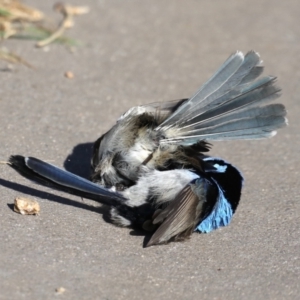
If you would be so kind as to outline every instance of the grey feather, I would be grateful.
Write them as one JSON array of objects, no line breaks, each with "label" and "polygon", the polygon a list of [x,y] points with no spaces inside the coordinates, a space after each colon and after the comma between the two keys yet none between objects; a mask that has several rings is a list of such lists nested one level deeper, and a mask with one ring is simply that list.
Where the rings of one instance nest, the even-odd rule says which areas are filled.
[{"label": "grey feather", "polygon": [[[199,114],[202,113],[215,106],[216,99],[221,99],[225,98],[227,100],[234,96],[234,92],[241,93],[239,85],[243,78],[248,75],[251,71],[260,61],[258,54],[252,51],[246,55],[242,64],[238,70],[224,82],[222,86],[221,86],[213,93],[203,99],[199,99],[200,101],[190,109],[189,113],[185,114],[183,119],[176,123],[185,123],[186,119],[190,119]],[[222,100],[217,102],[222,103]]]},{"label": "grey feather", "polygon": [[144,107],[146,107],[148,110],[150,107],[152,108],[166,114],[170,114],[175,112],[180,106],[188,100],[186,97],[185,99],[181,99],[168,101],[160,102],[156,102],[141,106]]},{"label": "grey feather", "polygon": [[253,81],[257,78],[263,73],[264,67],[262,66],[255,66],[241,81],[239,85],[240,86],[247,84]]},{"label": "grey feather", "polygon": [[[280,96],[280,88],[275,86],[275,77],[268,76],[260,79],[255,79],[262,73],[262,68],[256,65],[259,63],[259,56],[254,52],[249,52],[240,67],[234,74],[230,74],[228,81],[223,80],[223,85],[216,91],[205,99],[200,99],[198,103],[194,105],[193,110],[182,111],[181,119],[170,125],[164,127],[165,122],[157,129],[166,131],[166,137],[159,142],[163,145],[169,143],[185,145],[189,145],[203,139],[210,140],[255,139],[273,136],[278,128],[284,127],[287,123],[285,116],[286,112],[283,105],[275,106],[266,106],[267,103],[276,99]],[[182,110],[193,97],[181,106]]]},{"label": "grey feather", "polygon": [[186,120],[184,124],[182,124],[181,128],[185,128],[190,126],[199,128],[199,124],[205,126],[204,123],[208,120],[213,119],[217,119],[221,116],[231,113],[231,112],[243,109],[247,106],[249,107],[255,105],[257,106],[278,98],[279,96],[280,89],[273,85],[275,78],[273,77],[266,77],[254,83],[250,86],[240,91],[233,91],[228,95],[223,96],[215,100],[206,110],[201,113],[196,115],[193,119]]},{"label": "grey feather", "polygon": [[214,100],[219,98],[235,89],[244,78],[250,74],[253,69],[260,63],[259,55],[253,51],[249,51],[244,58],[243,53],[238,52],[227,60],[215,75],[207,83],[202,86],[202,88],[183,105],[174,114],[161,124],[162,127],[171,125],[170,121],[172,120],[172,123],[181,124],[187,120],[204,111],[213,105]]},{"label": "grey feather", "polygon": [[178,240],[189,238],[199,220],[202,209],[202,206],[205,201],[204,182],[201,180],[197,180],[195,184],[191,184],[187,185],[165,209],[154,214],[155,218],[152,222],[155,225],[160,224],[158,228],[152,236],[150,240],[147,244],[147,247],[152,245],[165,243],[171,239]]},{"label": "grey feather", "polygon": [[158,127],[160,128],[165,127],[175,123],[183,117],[190,109],[194,109],[197,104],[217,90],[236,72],[244,61],[244,57],[241,52],[237,52],[230,56],[213,76],[210,80],[205,83],[192,97],[173,114]]},{"label": "grey feather", "polygon": [[207,120],[200,126],[199,127],[200,123],[196,123],[198,124],[193,127],[197,130],[197,128],[212,128],[213,126],[225,124],[228,122],[233,122],[231,121],[238,120],[248,118],[252,118],[266,116],[285,116],[286,112],[285,107],[281,104],[279,104],[275,103],[277,104],[270,104],[266,106],[260,107],[248,107],[244,109],[236,111],[231,112],[231,113],[220,115],[215,118],[210,118],[212,119]]},{"label": "grey feather", "polygon": [[177,142],[181,144],[192,144],[199,139],[216,140],[248,139],[254,139],[266,137],[270,137],[276,134],[276,129],[286,126],[287,121],[284,116],[270,116],[266,117],[258,117],[230,122],[225,125],[215,126],[213,129],[207,128],[200,130],[195,130],[194,132],[184,136],[180,136],[168,141],[171,142]]}]

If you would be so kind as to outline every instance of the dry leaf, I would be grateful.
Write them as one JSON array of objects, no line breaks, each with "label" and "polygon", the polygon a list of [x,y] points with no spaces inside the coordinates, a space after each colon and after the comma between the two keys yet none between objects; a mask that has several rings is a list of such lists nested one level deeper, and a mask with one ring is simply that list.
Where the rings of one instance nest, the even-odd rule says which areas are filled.
[{"label": "dry leaf", "polygon": [[[63,15],[63,19],[56,29],[50,28],[46,25],[47,21],[43,13],[36,9],[22,4],[21,1],[15,0],[0,0],[0,39],[7,39],[10,37],[30,39],[36,39],[41,41],[37,45],[38,47],[42,47],[51,43],[57,40],[64,43],[68,43],[68,39],[62,36],[65,30],[74,26],[73,16],[83,14],[89,12],[89,8],[85,6],[74,6],[58,3],[54,5],[54,9]],[[35,28],[37,32],[29,32],[28,27]],[[44,37],[40,36],[43,31]]]},{"label": "dry leaf", "polygon": [[24,197],[17,197],[14,202],[14,211],[19,213],[23,215],[34,215],[39,214],[40,210],[40,208],[39,204],[36,200],[32,200]]},{"label": "dry leaf", "polygon": [[40,11],[34,8],[25,5],[21,3],[17,0],[0,0],[0,24],[3,19],[7,21],[7,20],[12,21],[23,21],[36,22],[41,20],[44,18],[44,14]]},{"label": "dry leaf", "polygon": [[74,15],[79,15],[88,13],[90,10],[88,6],[77,6],[65,5],[67,11],[68,9],[68,13]]},{"label": "dry leaf", "polygon": [[73,16],[76,15],[86,13],[90,10],[88,7],[74,7],[76,6],[65,5],[61,3],[56,3],[54,6],[54,10],[59,12],[63,15],[63,19],[56,31],[53,32],[52,35],[36,44],[37,47],[43,47],[51,43],[60,37],[61,37],[65,30],[74,26]]}]

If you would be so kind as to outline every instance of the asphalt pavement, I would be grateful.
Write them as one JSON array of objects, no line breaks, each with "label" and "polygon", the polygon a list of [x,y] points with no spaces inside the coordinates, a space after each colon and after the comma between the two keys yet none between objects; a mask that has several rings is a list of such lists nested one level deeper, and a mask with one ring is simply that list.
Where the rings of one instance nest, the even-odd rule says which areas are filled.
[{"label": "asphalt pavement", "polygon": [[[31,63],[35,69],[20,65],[7,68],[7,63],[0,60],[0,160],[5,162],[12,153],[38,157],[88,178],[92,143],[112,125],[121,114],[134,105],[189,97],[205,82],[228,56],[237,50],[245,52],[253,49],[259,52],[265,64],[265,74],[277,76],[283,94],[279,101],[285,104],[288,111],[289,127],[283,129],[272,139],[260,141],[215,142],[211,153],[232,163],[243,172],[245,183],[240,204],[230,225],[208,234],[194,234],[188,242],[143,248],[144,235],[127,228],[118,228],[107,222],[104,216],[105,210],[98,203],[39,186],[23,178],[4,164],[0,164],[0,299],[211,299],[299,299],[300,289],[300,175],[300,2],[295,0],[211,1],[198,0],[168,1],[68,0],[69,4],[88,5],[91,10],[89,14],[76,17],[74,28],[66,32],[68,36],[79,41],[80,45],[73,49],[54,43],[44,50],[35,48],[33,41],[12,39],[1,43]],[[12,205],[16,196],[24,196],[38,201],[41,207],[40,216],[24,216],[13,211]],[[50,16],[59,19],[52,10],[53,1],[26,0],[25,3],[40,9]],[[75,75],[72,79],[63,76],[68,70]],[[55,291],[61,287],[65,289],[60,294]]]}]

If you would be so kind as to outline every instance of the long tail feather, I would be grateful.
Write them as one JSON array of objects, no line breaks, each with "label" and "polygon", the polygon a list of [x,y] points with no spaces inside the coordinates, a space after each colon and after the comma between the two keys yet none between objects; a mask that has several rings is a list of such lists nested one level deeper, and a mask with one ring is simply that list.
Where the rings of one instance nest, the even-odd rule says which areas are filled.
[{"label": "long tail feather", "polygon": [[279,97],[279,93],[280,89],[272,85],[274,80],[275,79],[270,77],[261,79],[250,87],[242,91],[237,95],[228,100],[226,96],[224,99],[216,99],[217,101],[212,108],[206,108],[208,109],[194,118],[186,121],[182,124],[181,128],[185,128],[191,126],[205,127],[205,123],[213,119],[217,120],[221,117],[225,115],[229,115],[234,112],[250,108],[256,106],[266,103]]},{"label": "long tail feather", "polygon": [[[274,116],[285,116],[286,112],[284,106],[281,104],[272,104],[262,107],[251,107],[244,110],[239,110],[223,114],[225,115],[220,115],[214,118],[214,117],[204,121],[203,123],[199,122],[192,128],[195,130],[206,128],[210,128],[213,129],[213,127],[219,126],[226,123],[235,121],[247,118],[247,119],[252,118],[261,117]],[[217,123],[216,121],[217,118]]]},{"label": "long tail feather", "polygon": [[79,196],[94,200],[98,202],[112,206],[119,205],[126,200],[119,194],[112,192],[83,178],[35,158],[29,157],[25,157],[18,155],[10,156],[9,165],[19,173],[28,179],[32,180],[42,185],[51,187],[55,189]]}]

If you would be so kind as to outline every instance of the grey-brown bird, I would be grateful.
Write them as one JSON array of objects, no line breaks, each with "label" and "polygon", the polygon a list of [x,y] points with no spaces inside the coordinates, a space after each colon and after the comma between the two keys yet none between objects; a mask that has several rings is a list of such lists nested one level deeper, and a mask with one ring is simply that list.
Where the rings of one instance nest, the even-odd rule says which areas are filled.
[{"label": "grey-brown bird", "polygon": [[117,120],[116,124],[95,142],[92,160],[92,182],[34,158],[19,156],[11,156],[10,161],[11,166],[26,177],[45,185],[49,185],[57,189],[92,199],[111,206],[111,220],[115,225],[138,227],[153,233],[147,246],[189,238],[193,231],[206,232],[228,225],[238,205],[240,199],[243,179],[239,171],[224,160],[211,157],[204,154],[209,151],[211,141],[246,139],[259,139],[275,136],[276,130],[287,125],[286,110],[282,104],[271,103],[279,96],[280,89],[275,85],[275,77],[260,77],[263,71],[259,55],[253,50],[244,55],[240,52],[231,55],[210,79],[189,99],[144,105],[131,108]]}]

